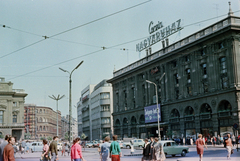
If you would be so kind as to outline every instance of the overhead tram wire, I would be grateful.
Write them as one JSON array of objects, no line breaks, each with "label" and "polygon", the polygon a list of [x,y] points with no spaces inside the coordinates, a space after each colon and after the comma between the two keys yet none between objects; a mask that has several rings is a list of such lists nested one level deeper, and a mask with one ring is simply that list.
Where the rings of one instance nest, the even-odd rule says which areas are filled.
[{"label": "overhead tram wire", "polygon": [[[128,10],[142,5],[147,3],[153,0],[150,0],[143,2],[133,6],[127,8],[116,12],[102,17],[89,22],[78,26],[61,32],[48,37],[46,36],[42,36],[42,37],[46,38],[33,43],[21,48],[9,53],[2,56],[0,56],[0,59],[13,54],[17,52],[27,48],[31,46],[35,45],[47,39],[48,38],[52,38],[62,34],[76,29],[90,24],[101,20],[112,16]],[[35,34],[28,32],[16,29],[13,30],[15,30],[26,33],[38,36],[40,35],[36,34]],[[6,26],[4,25],[3,25],[1,26],[6,28]],[[12,29],[14,28],[7,27],[7,28],[11,29]]]},{"label": "overhead tram wire", "polygon": [[[73,58],[70,59],[62,62],[60,62],[56,64],[45,67],[37,70],[33,71],[20,75],[16,76],[12,78],[10,78],[10,80],[20,77],[34,73],[40,71],[56,66],[61,64],[75,60],[83,57],[97,53],[102,51],[105,50],[120,46],[130,43],[143,39],[144,38],[138,38],[140,39],[137,39],[123,43],[115,45],[108,47],[102,47],[102,49],[100,50],[94,51],[80,56]],[[186,27],[187,27],[191,25],[194,25],[198,22],[191,24],[183,26]],[[200,21],[198,23],[206,21],[208,21],[211,19],[206,19],[208,20]],[[237,10],[239,11],[235,11],[238,12],[240,11],[240,10]],[[217,16],[220,17],[222,16]],[[216,16],[215,18],[217,18]],[[147,37],[143,37],[145,38]]]},{"label": "overhead tram wire", "polygon": [[[90,24],[90,22],[85,24],[84,24],[80,26],[67,30],[58,34],[56,34],[52,36],[49,37],[45,36],[45,39],[43,39],[28,45],[19,49],[2,56],[0,56],[0,59],[7,56],[15,53],[29,47],[39,43],[47,39],[48,38],[49,38],[60,41],[71,43],[84,45],[89,46],[95,47],[99,48],[99,46],[97,46],[86,44],[76,42],[65,40],[53,38],[53,36],[56,36],[60,34],[65,33],[68,31],[84,26],[88,24]],[[227,14],[223,14],[225,15],[222,15],[208,19],[197,22],[187,25],[186,25],[182,27],[187,27],[198,24],[204,22],[215,19],[221,17],[225,16]],[[26,33],[30,34],[34,34],[35,35],[40,36],[40,35],[24,31],[16,29],[15,30]],[[0,25],[3,26],[7,28],[12,29],[11,27],[8,27],[4,25]],[[236,11],[234,13],[240,12],[240,10]],[[128,43],[135,42],[134,41],[134,40],[129,42]],[[123,43],[123,44],[127,44],[127,43]],[[93,22],[95,21],[90,21]],[[148,36],[144,37],[145,38]],[[136,39],[135,41],[137,41]]]}]

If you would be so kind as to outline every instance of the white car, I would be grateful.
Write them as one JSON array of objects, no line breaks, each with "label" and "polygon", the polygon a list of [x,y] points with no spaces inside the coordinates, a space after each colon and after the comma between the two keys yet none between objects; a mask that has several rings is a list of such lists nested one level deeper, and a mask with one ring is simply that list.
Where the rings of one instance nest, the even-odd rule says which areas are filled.
[{"label": "white car", "polygon": [[58,151],[62,151],[62,143],[57,143],[57,149]]},{"label": "white car", "polygon": [[33,153],[34,152],[40,152],[38,151],[42,152],[43,150],[43,143],[41,142],[33,142],[31,143],[27,143],[26,146],[27,150],[28,150]]}]

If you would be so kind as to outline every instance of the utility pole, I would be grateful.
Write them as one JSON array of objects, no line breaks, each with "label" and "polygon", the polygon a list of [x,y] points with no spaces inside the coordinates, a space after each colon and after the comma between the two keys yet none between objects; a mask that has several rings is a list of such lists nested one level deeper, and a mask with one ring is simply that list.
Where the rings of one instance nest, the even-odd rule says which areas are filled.
[{"label": "utility pole", "polygon": [[57,137],[58,135],[58,101],[64,97],[65,95],[60,96],[59,94],[56,98],[53,94],[52,96],[49,96],[51,99],[56,100],[56,105],[57,119]]}]

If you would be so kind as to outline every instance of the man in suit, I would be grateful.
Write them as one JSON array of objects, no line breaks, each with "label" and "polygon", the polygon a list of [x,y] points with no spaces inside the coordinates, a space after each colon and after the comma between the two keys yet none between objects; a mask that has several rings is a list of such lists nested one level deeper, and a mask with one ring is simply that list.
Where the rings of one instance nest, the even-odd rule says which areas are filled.
[{"label": "man in suit", "polygon": [[3,161],[3,152],[5,147],[8,143],[8,139],[10,135],[6,135],[5,138],[5,139],[0,145],[0,161]]},{"label": "man in suit", "polygon": [[14,155],[14,151],[13,144],[15,144],[15,138],[11,136],[8,138],[8,143],[5,147],[3,153],[3,161],[15,161]]},{"label": "man in suit", "polygon": [[53,140],[50,145],[49,149],[49,153],[50,151],[52,156],[51,161],[55,161],[58,160],[58,156],[57,145],[58,136],[54,136],[53,139]]}]

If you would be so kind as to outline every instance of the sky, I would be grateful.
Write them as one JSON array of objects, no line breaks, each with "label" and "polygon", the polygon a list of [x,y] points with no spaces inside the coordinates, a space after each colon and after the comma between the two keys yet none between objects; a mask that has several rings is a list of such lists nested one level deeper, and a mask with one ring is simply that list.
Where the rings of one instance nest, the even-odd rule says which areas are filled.
[{"label": "sky", "polygon": [[[229,10],[229,5],[227,0],[148,0],[54,0],[0,0],[0,23],[0,76],[13,83],[13,89],[24,89],[28,95],[25,100],[25,104],[33,104],[50,107],[56,110],[56,102],[48,97],[50,95],[66,95],[63,99],[59,100],[58,109],[65,115],[69,114],[69,74],[59,70],[59,67],[71,72],[81,61],[84,61],[82,65],[72,73],[72,103],[73,117],[77,118],[77,111],[76,106],[81,95],[81,91],[90,84],[97,84],[104,79],[109,79],[113,77],[113,69],[118,70],[146,56],[145,51],[139,52],[136,51],[136,45],[149,35],[148,27],[151,20],[155,24],[162,22],[163,26],[167,26],[180,19],[182,30],[169,37],[169,43],[171,44],[226,17]],[[231,7],[235,16],[240,16],[240,0],[231,0]],[[152,46],[153,52],[161,49],[161,41]]]}]

